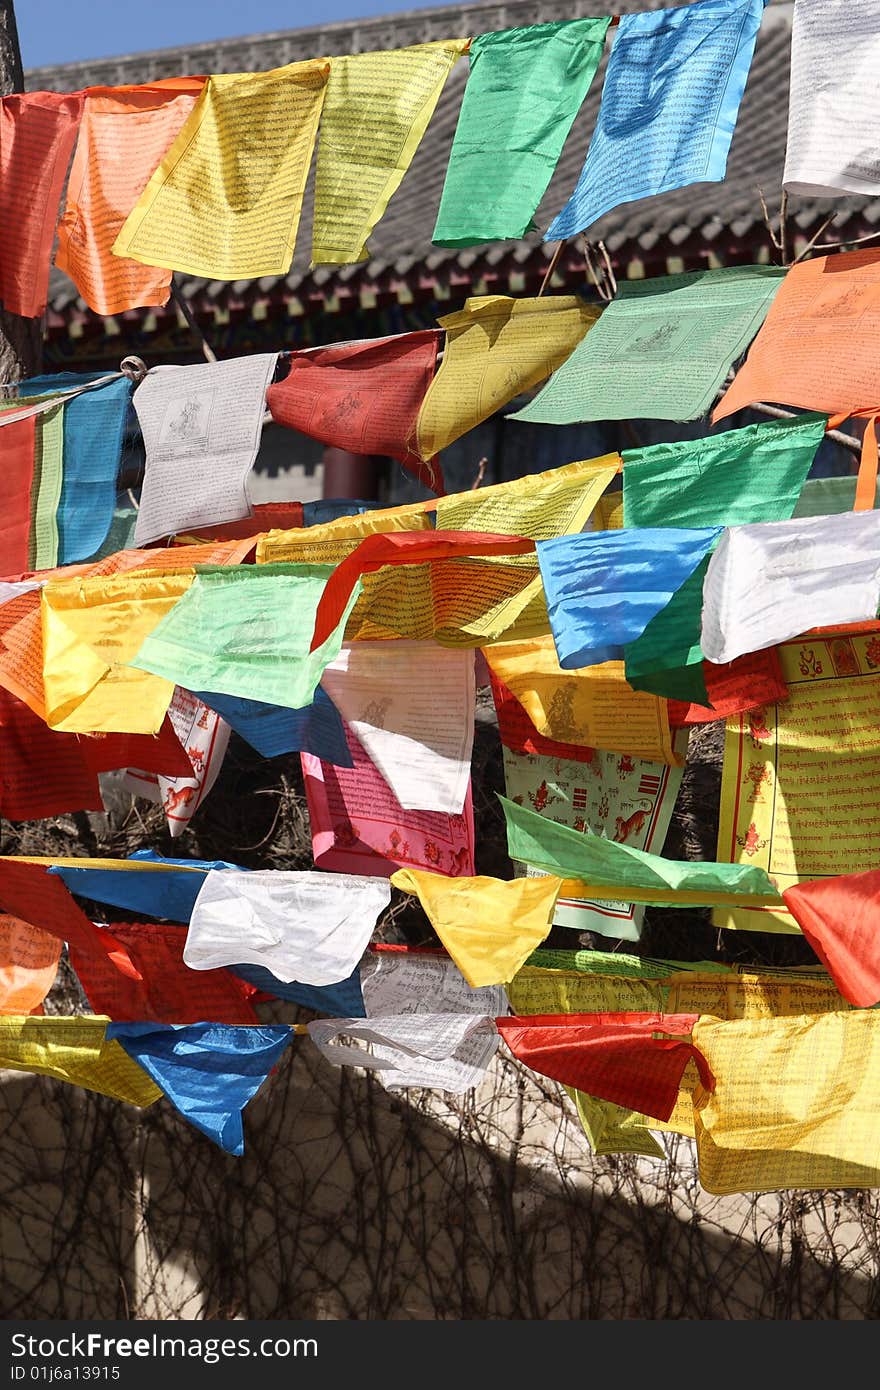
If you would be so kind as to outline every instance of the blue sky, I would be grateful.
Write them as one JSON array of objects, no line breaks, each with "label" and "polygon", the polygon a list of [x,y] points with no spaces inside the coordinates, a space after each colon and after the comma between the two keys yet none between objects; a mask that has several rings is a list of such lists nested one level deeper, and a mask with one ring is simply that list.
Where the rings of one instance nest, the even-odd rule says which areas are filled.
[{"label": "blue sky", "polygon": [[116,55],[226,37],[320,24],[340,20],[432,6],[443,0],[297,0],[250,0],[244,6],[240,0],[16,0],[15,6],[24,66],[29,67]]}]

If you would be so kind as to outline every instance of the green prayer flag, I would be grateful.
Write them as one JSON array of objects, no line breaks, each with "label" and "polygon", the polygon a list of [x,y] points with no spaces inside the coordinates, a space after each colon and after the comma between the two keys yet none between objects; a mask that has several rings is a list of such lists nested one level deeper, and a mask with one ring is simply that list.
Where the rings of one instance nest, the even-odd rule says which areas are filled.
[{"label": "green prayer flag", "polygon": [[601,58],[610,17],[578,19],[516,28],[475,37],[470,47],[470,70],[452,148],[432,242],[453,247],[524,236],[553,174],[568,132],[589,88]]},{"label": "green prayer flag", "polygon": [[617,297],[606,307],[599,321],[531,402],[508,418],[554,424],[643,418],[689,421],[707,414],[732,364],[758,332],[786,272],[776,267],[742,266],[621,283]]},{"label": "green prayer flag", "polygon": [[729,965],[713,961],[674,961],[617,952],[582,949],[574,950],[557,948],[539,947],[526,960],[525,967],[651,980],[663,980],[673,973],[710,973],[736,976],[738,972]]},{"label": "green prayer flag", "polygon": [[499,795],[506,818],[508,851],[511,858],[564,878],[577,878],[594,885],[638,889],[649,892],[654,889],[707,893],[707,905],[717,893],[779,897],[765,871],[757,866],[672,860],[614,842],[587,830],[581,832],[548,819]]},{"label": "green prayer flag", "polygon": [[295,709],[311,704],[325,666],[340,653],[346,621],[363,587],[359,579],[337,627],[314,652],[309,652],[317,606],[334,566],[282,564],[196,567],[196,580],[145,641],[130,665],[167,678],[187,689],[243,697]]},{"label": "green prayer flag", "polygon": [[[794,518],[807,518],[815,516],[840,514],[853,510],[857,482],[855,474],[811,479],[806,482],[800,495],[793,514]],[[875,508],[880,506],[880,483],[878,483],[874,503]]]},{"label": "green prayer flag", "polygon": [[[623,451],[623,527],[679,527],[729,526],[785,520],[792,516],[828,421],[824,415],[809,413],[788,420],[763,422],[694,440]],[[673,699],[707,705],[700,639],[703,578],[708,564],[708,556],[664,608],[649,622],[642,634],[625,648],[625,676],[632,688]]]},{"label": "green prayer flag", "polygon": [[59,539],[57,513],[61,497],[63,477],[64,415],[63,403],[39,413],[35,421],[34,473],[31,494],[31,535],[32,569],[37,570],[54,568],[58,562]]}]

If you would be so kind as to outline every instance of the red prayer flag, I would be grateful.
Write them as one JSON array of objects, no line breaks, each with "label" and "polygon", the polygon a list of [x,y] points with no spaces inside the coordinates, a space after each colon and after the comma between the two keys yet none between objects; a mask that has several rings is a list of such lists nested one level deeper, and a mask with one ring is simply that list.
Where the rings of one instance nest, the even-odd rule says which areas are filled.
[{"label": "red prayer flag", "polygon": [[711,706],[668,700],[668,714],[670,728],[678,728],[715,720],[787,700],[789,692],[783,676],[776,647],[746,654],[725,665],[717,665],[704,661],[701,666]]},{"label": "red prayer flag", "polygon": [[[202,539],[222,541],[254,537],[273,529],[295,529],[303,526],[303,503],[296,501],[254,504],[252,516],[231,522],[186,529],[186,535]],[[164,540],[155,544],[164,547]]]},{"label": "red prayer flag", "polygon": [[[31,492],[34,474],[35,432],[36,423],[33,417],[0,426],[0,569],[6,574],[27,570],[29,559],[29,541],[31,518]],[[0,257],[2,257],[2,230],[0,230]]]},{"label": "red prayer flag", "polygon": [[116,1021],[145,1021],[186,1024],[205,1021],[237,1025],[259,1023],[252,1004],[254,988],[224,968],[201,971],[192,970],[182,961],[187,929],[176,925],[115,923],[108,929],[128,953],[140,973],[137,980],[116,970],[105,951],[78,945],[70,949],[71,963],[93,1010]]},{"label": "red prayer flag", "polygon": [[60,198],[81,115],[83,93],[63,94],[40,91],[0,97],[0,300],[7,311],[25,317],[39,317],[46,307],[51,251],[58,217]]},{"label": "red prayer flag", "polygon": [[331,446],[362,455],[385,455],[399,460],[416,477],[439,496],[446,492],[438,459],[425,463],[413,449],[416,422],[423,400],[435,372],[440,330],[424,330],[397,336],[292,353],[289,376],[267,390],[267,403],[275,421]]},{"label": "red prayer flag", "polygon": [[0,815],[14,821],[56,816],[66,812],[86,810],[103,811],[103,806],[95,769],[90,765],[82,742],[76,735],[53,731],[20,700],[0,685]]},{"label": "red prayer flag", "polygon": [[880,869],[865,872],[803,882],[784,890],[782,896],[808,942],[831,976],[838,990],[845,998],[858,1007],[871,1007],[880,1001]]},{"label": "red prayer flag", "polygon": [[67,942],[70,948],[108,956],[117,969],[137,979],[139,972],[124,946],[105,929],[92,923],[75,901],[59,876],[48,873],[48,865],[5,859],[0,861],[0,911],[10,914]]},{"label": "red prayer flag", "polygon": [[310,648],[313,652],[329,637],[341,619],[358,579],[363,575],[377,571],[387,565],[404,564],[421,564],[444,559],[526,554],[534,551],[535,543],[532,539],[486,533],[447,531],[440,532],[422,531],[374,534],[361,541],[349,555],[339,563],[330,575],[317,607],[314,632]]},{"label": "red prayer flag", "polygon": [[[696,1063],[702,1085],[711,1091],[715,1081],[703,1056],[688,1038],[699,1015],[668,1015],[652,1013],[593,1013],[496,1018],[497,1029],[514,1055],[534,1071],[596,1097],[666,1122],[675,1107],[684,1070],[692,1058]],[[660,1037],[656,1034],[683,1034],[679,1037]]]},{"label": "red prayer flag", "polygon": [[123,768],[131,768],[170,777],[193,777],[193,765],[176,734],[170,718],[167,714],[157,735],[122,733],[83,735],[79,741],[86,761],[94,773]]}]

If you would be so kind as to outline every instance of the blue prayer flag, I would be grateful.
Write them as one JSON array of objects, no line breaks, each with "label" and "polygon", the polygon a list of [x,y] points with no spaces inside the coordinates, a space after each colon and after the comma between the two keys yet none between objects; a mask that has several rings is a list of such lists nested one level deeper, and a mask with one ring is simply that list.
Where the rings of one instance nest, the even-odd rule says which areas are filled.
[{"label": "blue prayer flag", "polygon": [[307,752],[333,765],[349,768],[354,766],[346,740],[342,719],[326,692],[319,685],[312,704],[296,710],[248,698],[210,692],[197,692],[197,697],[218,714],[263,757],[272,757],[291,752]]},{"label": "blue prayer flag", "polygon": [[132,1059],[141,1065],[181,1114],[228,1153],[240,1155],[245,1151],[241,1112],[267,1078],[293,1037],[293,1029],[287,1025],[230,1025],[206,1022],[184,1025],[132,1022],[107,1024],[106,1038],[118,1041]]},{"label": "blue prayer flag", "polygon": [[544,240],[564,239],[586,229],[616,206],[696,183],[723,180],[729,150],[766,0],[698,0],[685,7],[623,14],[610,54],[597,121],[578,184],[566,205],[550,226]]}]

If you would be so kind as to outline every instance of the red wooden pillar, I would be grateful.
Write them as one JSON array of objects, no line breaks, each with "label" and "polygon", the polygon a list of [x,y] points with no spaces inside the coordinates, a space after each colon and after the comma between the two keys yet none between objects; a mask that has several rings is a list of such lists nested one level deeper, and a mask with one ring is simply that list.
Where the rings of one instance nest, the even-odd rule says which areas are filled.
[{"label": "red wooden pillar", "polygon": [[379,501],[379,485],[382,462],[379,456],[356,454],[334,446],[325,446],[323,453],[323,475],[322,498],[354,498],[369,501]]}]

